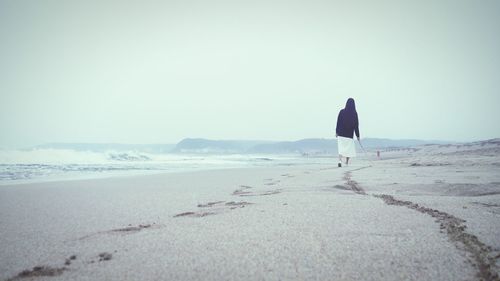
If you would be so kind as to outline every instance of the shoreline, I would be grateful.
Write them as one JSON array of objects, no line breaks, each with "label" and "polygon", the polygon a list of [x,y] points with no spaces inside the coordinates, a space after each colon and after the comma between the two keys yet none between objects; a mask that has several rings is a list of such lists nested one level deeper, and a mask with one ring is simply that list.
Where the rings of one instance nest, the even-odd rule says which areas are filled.
[{"label": "shoreline", "polygon": [[[333,159],[332,163],[337,159],[333,156],[323,157],[305,157],[298,155],[283,155],[275,156],[275,159],[268,158],[261,155],[253,155],[249,160],[245,158],[238,159],[242,155],[205,155],[197,157],[210,157],[204,160],[214,160],[219,161],[222,157],[226,161],[237,159],[234,163],[222,165],[218,164],[204,164],[201,162],[200,166],[196,167],[190,166],[193,164],[182,164],[186,166],[181,167],[175,162],[169,163],[173,166],[169,168],[164,167],[167,163],[160,162],[156,163],[114,163],[119,166],[110,169],[107,165],[102,171],[93,171],[89,172],[81,171],[72,171],[54,175],[37,175],[31,178],[25,179],[6,179],[0,180],[0,187],[3,186],[37,183],[96,179],[133,176],[140,175],[147,175],[168,173],[180,173],[210,170],[231,169],[239,169],[280,166],[313,165],[323,165],[325,159]],[[66,165],[89,166],[99,166],[105,164],[60,164],[62,169]],[[45,164],[29,164],[37,166],[40,165],[44,166]],[[137,165],[134,167],[127,167],[127,165]],[[18,164],[2,164],[15,166]],[[254,160],[264,161],[259,164],[259,162]],[[193,155],[189,155],[186,157],[193,157]]]},{"label": "shoreline", "polygon": [[149,171],[145,170],[134,173],[129,173],[132,171],[125,171],[122,173],[111,174],[99,176],[94,174],[87,177],[83,176],[76,176],[73,178],[67,178],[45,179],[41,178],[22,181],[23,180],[6,182],[0,181],[0,188],[5,187],[27,185],[35,185],[49,183],[83,181],[100,180],[109,179],[124,178],[160,175],[195,173],[201,172],[220,171],[243,170],[255,170],[271,168],[292,167],[302,167],[330,165],[335,168],[337,162],[333,161],[331,164],[311,163],[307,164],[303,163],[281,164],[265,166],[253,166],[231,167],[216,167],[193,169],[178,169],[169,171],[165,170],[157,170]]}]

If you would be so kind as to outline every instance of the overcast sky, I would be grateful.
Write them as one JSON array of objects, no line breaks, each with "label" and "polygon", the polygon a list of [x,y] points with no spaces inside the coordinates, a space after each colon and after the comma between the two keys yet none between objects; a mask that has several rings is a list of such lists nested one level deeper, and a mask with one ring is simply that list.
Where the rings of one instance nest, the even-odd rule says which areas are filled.
[{"label": "overcast sky", "polygon": [[500,137],[500,1],[421,0],[409,1],[222,1],[214,0],[144,1],[48,1],[0,0],[0,146],[19,146],[55,142],[175,143],[185,137],[201,137],[217,139],[293,140],[312,137],[333,138],[337,113],[350,96],[356,100],[362,137],[434,139],[464,141]]}]

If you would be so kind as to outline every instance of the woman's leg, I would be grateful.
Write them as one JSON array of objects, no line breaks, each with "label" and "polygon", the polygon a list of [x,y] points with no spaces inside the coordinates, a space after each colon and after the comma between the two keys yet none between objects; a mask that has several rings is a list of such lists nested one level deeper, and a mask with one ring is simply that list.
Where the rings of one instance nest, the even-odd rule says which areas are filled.
[{"label": "woman's leg", "polygon": [[339,154],[339,159],[338,166],[341,167],[342,160],[342,156],[343,155]]},{"label": "woman's leg", "polygon": [[349,163],[349,161],[350,157],[346,157],[346,165],[350,164]]}]

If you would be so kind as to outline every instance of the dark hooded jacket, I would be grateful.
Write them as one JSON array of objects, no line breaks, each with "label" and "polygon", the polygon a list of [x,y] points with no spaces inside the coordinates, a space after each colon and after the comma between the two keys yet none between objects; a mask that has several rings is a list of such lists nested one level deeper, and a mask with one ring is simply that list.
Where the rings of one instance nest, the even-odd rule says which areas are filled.
[{"label": "dark hooded jacket", "polygon": [[360,134],[359,131],[359,125],[357,112],[355,111],[350,114],[344,109],[341,109],[338,115],[336,130],[336,135],[348,138],[353,138],[354,132],[359,139]]}]

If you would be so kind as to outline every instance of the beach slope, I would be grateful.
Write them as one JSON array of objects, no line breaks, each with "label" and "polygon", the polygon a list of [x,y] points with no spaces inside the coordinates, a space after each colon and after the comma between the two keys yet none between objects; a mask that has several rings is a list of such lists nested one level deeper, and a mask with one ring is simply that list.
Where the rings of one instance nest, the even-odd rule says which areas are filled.
[{"label": "beach slope", "polygon": [[351,167],[336,168],[334,158],[331,165],[305,165],[233,169],[88,180],[0,186],[0,280],[498,280],[498,262],[500,251],[500,159],[497,152],[486,154],[480,152],[456,153],[456,149],[447,154],[433,152],[424,154],[388,153],[390,159],[356,160]]}]

